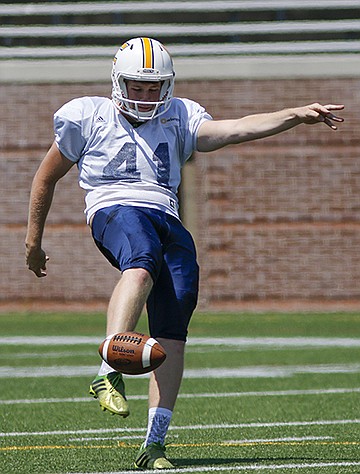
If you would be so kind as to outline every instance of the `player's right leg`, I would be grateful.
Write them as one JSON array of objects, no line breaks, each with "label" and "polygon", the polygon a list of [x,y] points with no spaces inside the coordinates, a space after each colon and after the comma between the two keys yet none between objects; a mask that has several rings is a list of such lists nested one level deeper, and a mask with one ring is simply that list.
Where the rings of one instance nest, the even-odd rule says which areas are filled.
[{"label": "player's right leg", "polygon": [[[160,241],[155,228],[151,221],[143,211],[134,207],[122,206],[114,206],[97,212],[93,220],[92,226],[93,236],[98,247],[112,265],[122,271],[122,276],[115,288],[109,303],[107,315],[107,335],[134,330],[153,285],[155,274],[162,258]],[[97,378],[93,381],[90,387],[90,393],[99,400],[101,408],[124,417],[129,416],[129,410],[125,394],[125,389],[121,374],[116,372],[103,361]]]},{"label": "player's right leg", "polygon": [[[139,268],[125,270],[114,290],[109,304],[107,318],[107,336],[118,333],[134,330],[147,298],[152,286],[152,278],[146,269]],[[100,368],[98,375],[93,381],[90,386],[89,393],[96,398],[97,398],[102,409],[108,411],[113,414],[117,414],[123,417],[127,417],[130,413],[125,394],[125,386],[121,374],[117,372],[107,364],[103,362]]]}]

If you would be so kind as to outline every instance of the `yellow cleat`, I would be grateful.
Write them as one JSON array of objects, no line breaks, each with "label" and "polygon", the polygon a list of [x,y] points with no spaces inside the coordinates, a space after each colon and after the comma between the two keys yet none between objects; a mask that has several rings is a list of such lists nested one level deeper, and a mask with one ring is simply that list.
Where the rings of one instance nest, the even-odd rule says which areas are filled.
[{"label": "yellow cleat", "polygon": [[147,446],[142,445],[135,461],[135,467],[139,469],[152,469],[157,470],[166,469],[170,469],[175,467],[165,456],[165,446],[159,443],[151,443]]},{"label": "yellow cleat", "polygon": [[97,376],[91,384],[90,387],[89,392],[93,397],[98,399],[102,410],[111,412],[110,413],[119,415],[125,418],[130,414],[128,405],[125,394],[125,387],[121,373],[116,372],[112,372],[103,376]]}]

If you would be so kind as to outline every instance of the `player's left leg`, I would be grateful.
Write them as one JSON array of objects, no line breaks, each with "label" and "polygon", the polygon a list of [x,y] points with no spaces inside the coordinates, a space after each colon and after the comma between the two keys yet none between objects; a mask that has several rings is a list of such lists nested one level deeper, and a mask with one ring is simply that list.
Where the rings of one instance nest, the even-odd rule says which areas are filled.
[{"label": "player's left leg", "polygon": [[135,462],[136,467],[159,469],[171,468],[172,464],[165,456],[165,440],[181,383],[184,364],[184,351],[188,325],[197,301],[198,285],[198,266],[196,260],[195,248],[190,234],[178,222],[172,224],[172,232],[167,241],[164,242],[164,261],[158,278],[149,297],[147,305],[151,335],[157,339],[164,347],[167,353],[167,357],[164,363],[151,374],[149,389],[149,414],[147,435]]},{"label": "player's left leg", "polygon": [[173,411],[182,380],[184,365],[184,358],[185,342],[183,341],[162,338],[158,337],[157,339],[164,348],[167,355],[166,359],[163,364],[159,367],[151,374],[149,386],[149,407],[151,408],[162,407],[167,409]]},{"label": "player's left leg", "polygon": [[165,457],[165,439],[171,420],[182,379],[184,363],[184,354],[185,342],[177,340],[168,339],[157,337],[157,339],[166,351],[167,356],[165,362],[151,374],[149,386],[149,405],[147,435],[144,442],[141,447],[135,462],[135,466],[139,468],[158,469],[166,469],[174,467],[172,463]]}]

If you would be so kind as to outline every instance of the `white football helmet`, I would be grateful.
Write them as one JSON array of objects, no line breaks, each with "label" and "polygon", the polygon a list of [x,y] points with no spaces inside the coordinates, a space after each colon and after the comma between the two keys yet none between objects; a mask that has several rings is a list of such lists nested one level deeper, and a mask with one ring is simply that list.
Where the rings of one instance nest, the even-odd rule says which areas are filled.
[{"label": "white football helmet", "polygon": [[[117,52],[114,58],[112,73],[112,100],[116,107],[122,112],[140,121],[150,120],[163,114],[169,107],[173,94],[175,73],[171,56],[162,44],[156,40],[150,38],[143,37],[131,39],[123,44]],[[162,82],[158,103],[154,102],[135,101],[128,98],[128,94],[126,80]],[[153,105],[152,110],[145,112],[139,110],[139,105]]]}]

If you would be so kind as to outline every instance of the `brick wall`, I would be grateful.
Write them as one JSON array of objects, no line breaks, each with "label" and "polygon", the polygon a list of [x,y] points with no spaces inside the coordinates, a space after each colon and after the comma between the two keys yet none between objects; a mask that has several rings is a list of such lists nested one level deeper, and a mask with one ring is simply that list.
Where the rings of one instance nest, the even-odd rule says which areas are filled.
[{"label": "brick wall", "polygon": [[[346,104],[345,122],[336,133],[322,125],[310,127],[304,125],[275,137],[206,154],[197,154],[191,165],[196,192],[186,183],[183,188],[186,209],[191,208],[197,219],[191,226],[196,238],[201,270],[200,309],[238,309],[248,305],[262,303],[265,307],[274,302],[290,303],[295,301],[304,306],[310,302],[360,302],[360,207],[359,203],[360,179],[359,142],[357,111],[360,104],[360,79],[327,79],[299,80],[258,80],[177,82],[176,95],[189,97],[202,103],[215,118],[227,118],[319,101],[324,103],[339,102]],[[1,85],[0,92],[2,118],[0,128],[0,152],[2,211],[0,217],[0,254],[2,271],[0,275],[0,302],[62,301],[90,303],[96,301],[105,304],[119,275],[105,260],[94,246],[83,217],[83,194],[77,185],[75,169],[59,182],[44,238],[44,247],[50,255],[49,275],[39,280],[24,267],[23,245],[31,180],[40,161],[52,141],[52,113],[71,98],[83,95],[109,95],[110,84],[101,84]],[[189,204],[187,196],[195,196],[195,202]]]}]

